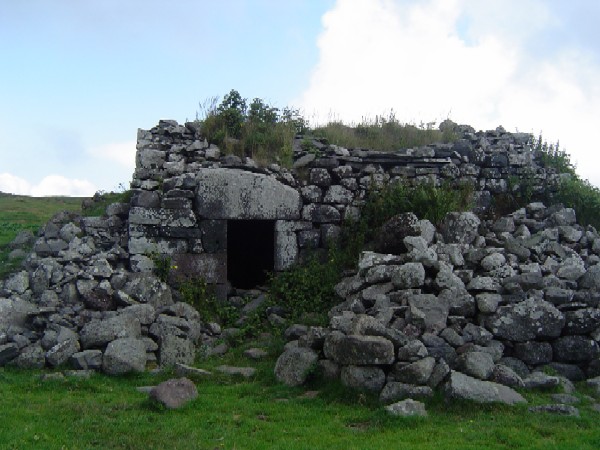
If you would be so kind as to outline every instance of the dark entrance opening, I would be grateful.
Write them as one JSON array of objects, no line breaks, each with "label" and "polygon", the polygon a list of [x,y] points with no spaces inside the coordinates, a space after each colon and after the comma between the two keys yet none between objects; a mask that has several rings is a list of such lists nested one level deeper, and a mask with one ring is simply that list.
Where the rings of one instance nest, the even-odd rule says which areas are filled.
[{"label": "dark entrance opening", "polygon": [[227,220],[227,267],[228,279],[235,288],[248,289],[263,284],[266,280],[267,273],[274,270],[274,234],[275,222],[268,220]]}]

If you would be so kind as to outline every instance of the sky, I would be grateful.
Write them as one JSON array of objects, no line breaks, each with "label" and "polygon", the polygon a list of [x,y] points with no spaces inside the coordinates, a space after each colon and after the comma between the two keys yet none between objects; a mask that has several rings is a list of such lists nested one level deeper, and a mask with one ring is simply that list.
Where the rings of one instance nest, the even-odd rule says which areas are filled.
[{"label": "sky", "polygon": [[333,119],[351,123],[393,110],[397,118],[406,123],[438,123],[447,118],[484,131],[502,125],[508,131],[530,132],[560,144],[571,156],[581,177],[600,187],[600,151],[597,133],[600,117],[600,2],[594,0],[175,0],[0,0],[0,191],[37,196],[52,195],[90,196],[97,191],[114,191],[128,187],[135,165],[136,129],[150,129],[161,119],[194,120],[202,102],[235,89],[248,99],[258,97],[278,107],[289,106],[300,109],[313,124]]}]

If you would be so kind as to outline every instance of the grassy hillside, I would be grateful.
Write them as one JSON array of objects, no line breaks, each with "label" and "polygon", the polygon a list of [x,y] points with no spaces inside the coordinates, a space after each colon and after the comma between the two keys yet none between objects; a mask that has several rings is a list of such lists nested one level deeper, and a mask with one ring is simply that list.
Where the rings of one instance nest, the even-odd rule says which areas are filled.
[{"label": "grassy hillside", "polygon": [[72,197],[33,197],[8,194],[0,192],[0,279],[14,268],[15,264],[8,261],[9,250],[7,246],[21,230],[29,230],[36,234],[39,228],[45,224],[55,213],[65,210],[76,212],[81,212],[82,198]]}]

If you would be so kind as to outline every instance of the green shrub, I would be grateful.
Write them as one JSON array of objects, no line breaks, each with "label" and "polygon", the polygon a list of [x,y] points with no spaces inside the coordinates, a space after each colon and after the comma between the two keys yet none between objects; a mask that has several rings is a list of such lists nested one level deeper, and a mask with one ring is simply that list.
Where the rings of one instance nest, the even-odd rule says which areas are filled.
[{"label": "green shrub", "polygon": [[280,110],[255,97],[248,107],[246,100],[236,90],[231,90],[218,105],[215,96],[200,105],[202,112],[203,118],[197,119],[201,124],[201,129],[209,141],[221,147],[226,153],[241,156],[249,156],[262,165],[277,163],[287,167],[291,167],[293,154],[292,145],[295,134],[306,132],[306,121],[297,110],[286,108]]},{"label": "green shrub", "polygon": [[582,225],[591,225],[600,230],[600,189],[592,184],[588,180],[583,180],[576,176],[572,176],[562,180],[559,186],[559,190],[555,197],[555,200],[575,210],[578,223]]},{"label": "green shrub", "polygon": [[439,187],[431,182],[424,182],[412,187],[400,182],[386,184],[380,188],[374,188],[369,193],[365,204],[361,212],[361,220],[367,221],[368,227],[372,229],[381,225],[387,220],[395,215],[405,212],[412,212],[420,218],[429,220],[435,225],[439,224],[448,212],[469,210],[472,206],[473,186],[468,183],[445,183]]},{"label": "green shrub", "polygon": [[232,306],[220,301],[216,297],[210,287],[204,279],[199,277],[187,277],[177,281],[177,288],[182,296],[182,300],[195,308],[200,314],[203,321],[215,321],[224,326],[232,326],[239,317],[237,309]]},{"label": "green shrub", "polygon": [[151,252],[145,255],[150,258],[154,265],[153,273],[163,282],[167,282],[168,281],[171,270],[176,267],[172,265],[172,261],[170,256],[161,254],[156,251]]},{"label": "green shrub", "polygon": [[316,255],[308,260],[305,264],[299,264],[287,271],[272,275],[269,281],[268,295],[270,304],[275,304],[283,307],[287,310],[290,320],[295,320],[308,313],[321,314],[324,319],[324,314],[339,301],[334,291],[334,286],[340,280],[341,268],[340,263],[335,256],[335,251],[331,251],[326,261],[321,261]]},{"label": "green shrub", "polygon": [[468,183],[446,183],[439,187],[429,182],[410,187],[403,183],[390,183],[378,188],[374,188],[368,193],[365,203],[361,209],[359,220],[349,220],[345,222],[341,232],[337,258],[347,267],[355,264],[359,254],[369,242],[373,240],[380,226],[397,214],[408,212],[412,212],[421,219],[430,220],[434,225],[438,225],[448,212],[471,210],[472,204],[473,186]]},{"label": "green shrub", "polygon": [[541,133],[538,138],[533,140],[532,145],[534,150],[537,154],[541,163],[544,167],[553,168],[559,173],[563,174],[565,173],[575,175],[575,166],[571,161],[568,153],[560,148],[560,144],[557,140],[556,144],[549,143],[543,139]]},{"label": "green shrub", "polygon": [[348,220],[343,224],[339,241],[332,244],[326,255],[326,259],[320,258],[316,254],[305,263],[294,267],[288,271],[271,276],[269,284],[269,303],[282,306],[288,310],[292,321],[307,313],[318,313],[325,322],[325,313],[340,300],[334,292],[334,286],[340,279],[345,268],[355,266],[360,252],[365,249],[366,243],[373,239],[377,228],[397,213],[413,211],[418,217],[437,223],[450,211],[462,211],[469,208],[471,203],[472,187],[466,183],[454,186],[448,184],[438,188],[428,182],[412,188],[400,183],[393,183],[371,191],[361,209],[360,220]]}]

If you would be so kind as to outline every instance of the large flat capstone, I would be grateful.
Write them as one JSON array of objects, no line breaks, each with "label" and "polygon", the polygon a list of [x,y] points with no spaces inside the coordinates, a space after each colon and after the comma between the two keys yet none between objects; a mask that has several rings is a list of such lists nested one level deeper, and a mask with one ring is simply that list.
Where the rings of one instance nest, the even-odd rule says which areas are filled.
[{"label": "large flat capstone", "polygon": [[299,192],[269,176],[244,171],[236,169],[217,169],[202,169],[197,175],[197,183],[196,204],[197,212],[201,217],[213,219],[250,219],[257,220],[298,219],[300,215],[301,201]]}]

